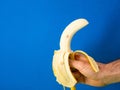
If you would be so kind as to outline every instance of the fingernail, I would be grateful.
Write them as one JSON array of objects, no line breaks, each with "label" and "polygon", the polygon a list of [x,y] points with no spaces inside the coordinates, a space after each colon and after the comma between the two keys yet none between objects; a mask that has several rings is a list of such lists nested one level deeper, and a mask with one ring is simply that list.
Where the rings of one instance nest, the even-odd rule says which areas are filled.
[{"label": "fingernail", "polygon": [[75,53],[75,57],[74,55],[75,60],[79,60],[80,58],[80,53]]}]

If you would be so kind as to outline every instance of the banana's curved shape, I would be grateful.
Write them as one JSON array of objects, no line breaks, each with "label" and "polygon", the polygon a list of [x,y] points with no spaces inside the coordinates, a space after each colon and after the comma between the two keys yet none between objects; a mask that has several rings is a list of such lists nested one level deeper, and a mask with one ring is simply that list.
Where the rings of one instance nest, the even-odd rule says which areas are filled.
[{"label": "banana's curved shape", "polygon": [[[63,32],[61,36],[60,43],[60,50],[55,50],[53,58],[52,66],[54,74],[56,77],[57,82],[60,84],[61,84],[66,87],[70,87],[72,89],[70,90],[75,90],[75,87],[74,87],[77,82],[73,75],[72,75],[69,65],[69,56],[73,54],[70,53],[75,53],[71,50],[70,46],[71,40],[74,34],[79,30],[84,27],[88,24],[88,21],[85,19],[78,19],[74,21],[67,26]],[[81,51],[75,51],[83,54],[88,58],[88,59],[90,63],[91,66],[96,73],[97,71],[98,73],[99,69],[96,63],[92,57],[88,56],[85,52]]]}]

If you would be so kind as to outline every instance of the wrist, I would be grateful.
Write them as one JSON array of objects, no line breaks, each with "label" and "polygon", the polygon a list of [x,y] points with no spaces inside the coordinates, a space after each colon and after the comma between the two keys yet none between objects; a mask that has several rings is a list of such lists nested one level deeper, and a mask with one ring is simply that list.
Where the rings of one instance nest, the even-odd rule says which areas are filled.
[{"label": "wrist", "polygon": [[101,73],[101,79],[104,84],[104,85],[108,85],[112,83],[112,79],[113,75],[111,75],[111,73],[110,69],[111,65],[110,64],[106,64],[105,63],[104,68]]},{"label": "wrist", "polygon": [[[103,75],[102,79],[104,84],[107,85],[118,82],[120,82],[120,71],[117,67],[117,64],[119,63],[115,62],[110,62],[112,63],[105,64],[105,65],[104,69],[102,73]],[[118,65],[119,67],[120,65],[120,64]]]}]

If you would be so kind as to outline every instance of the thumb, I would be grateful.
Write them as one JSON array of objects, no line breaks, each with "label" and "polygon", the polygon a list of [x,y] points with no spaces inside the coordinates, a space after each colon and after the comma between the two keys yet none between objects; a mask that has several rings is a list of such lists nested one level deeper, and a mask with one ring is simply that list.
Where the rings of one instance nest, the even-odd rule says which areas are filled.
[{"label": "thumb", "polygon": [[80,71],[80,73],[83,69],[87,68],[88,70],[88,67],[91,67],[88,60],[85,56],[86,55],[84,55],[81,53],[75,52],[74,57],[75,60],[70,60],[70,62],[69,62],[71,67],[76,69]]},{"label": "thumb", "polygon": [[79,60],[69,60],[69,64],[71,68],[74,68],[78,70],[79,72],[85,76],[91,78],[94,74],[95,76],[95,73],[92,68],[90,64],[88,64],[90,63],[82,60],[77,61]]}]

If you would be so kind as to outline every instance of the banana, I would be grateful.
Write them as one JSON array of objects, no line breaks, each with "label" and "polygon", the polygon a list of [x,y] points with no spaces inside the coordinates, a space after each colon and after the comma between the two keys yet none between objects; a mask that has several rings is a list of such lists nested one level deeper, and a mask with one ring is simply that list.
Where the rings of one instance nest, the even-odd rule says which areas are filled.
[{"label": "banana", "polygon": [[72,74],[71,69],[70,71],[69,61],[69,57],[73,57],[70,55],[72,55],[77,52],[84,54],[88,59],[89,62],[92,68],[96,73],[97,71],[98,73],[99,69],[96,63],[93,58],[89,56],[89,55],[82,51],[78,50],[74,52],[71,50],[70,45],[73,35],[79,30],[86,26],[88,23],[89,22],[85,19],[78,19],[76,20],[75,20],[66,27],[61,36],[60,41],[60,50],[55,50],[54,53],[52,64],[52,66],[53,72],[56,78],[56,80],[57,82],[65,87],[68,87],[72,89],[70,90],[76,90],[75,87],[75,83],[76,85],[77,81]]}]

